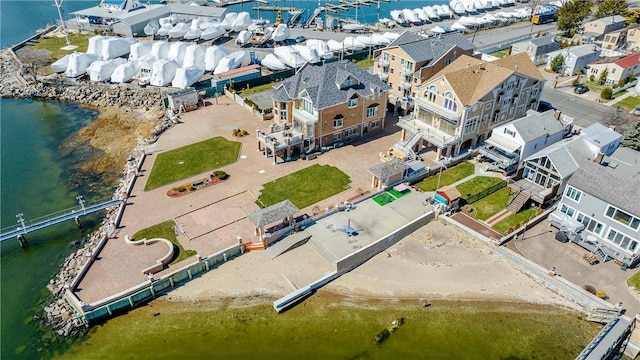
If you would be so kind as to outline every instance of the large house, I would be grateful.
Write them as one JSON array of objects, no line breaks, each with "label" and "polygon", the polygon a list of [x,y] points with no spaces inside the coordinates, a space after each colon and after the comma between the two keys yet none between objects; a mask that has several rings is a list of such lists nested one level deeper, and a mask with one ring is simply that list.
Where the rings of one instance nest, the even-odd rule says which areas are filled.
[{"label": "large house", "polygon": [[514,43],[511,48],[511,54],[513,55],[521,53],[527,53],[535,65],[541,65],[546,63],[548,54],[559,49],[561,44],[555,40],[555,35],[549,35],[530,39],[525,41]]},{"label": "large house", "polygon": [[336,61],[319,66],[308,64],[303,65],[295,75],[278,84],[272,96],[275,122],[268,130],[258,131],[258,148],[266,157],[274,157],[274,164],[279,156],[287,160],[297,153],[298,155],[325,149],[331,146],[338,146],[361,136],[381,131],[384,127],[387,100],[388,86],[377,77],[358,67],[349,61]]},{"label": "large house", "polygon": [[551,66],[553,59],[560,55],[563,59],[563,64],[560,73],[566,76],[569,76],[583,73],[583,70],[587,68],[590,63],[597,61],[600,57],[600,51],[593,45],[580,45],[578,46],[572,47],[559,50],[549,53],[547,57],[547,64],[546,66],[547,70],[551,70]]},{"label": "large house", "polygon": [[472,56],[474,52],[475,46],[461,34],[456,32],[426,37],[406,31],[386,47],[374,52],[375,63],[374,68],[374,74],[378,75],[390,87],[389,94],[389,101],[397,108],[407,111],[413,108],[413,100],[416,96],[417,88],[427,79],[439,71],[458,57],[464,54]]},{"label": "large house", "polygon": [[584,31],[585,35],[590,35],[596,37],[600,37],[605,34],[624,28],[626,20],[623,16],[619,15],[605,17],[588,22],[584,24]]},{"label": "large house", "polygon": [[398,124],[402,129],[401,140],[394,148],[395,157],[415,158],[415,151],[434,151],[436,161],[446,157],[453,157],[485,141],[496,127],[525,116],[528,109],[536,109],[544,84],[544,78],[525,52],[487,63],[464,54],[419,87],[415,102],[415,108],[412,116],[403,118]]},{"label": "large house", "polygon": [[594,75],[597,79],[606,70],[606,77],[605,84],[610,85],[617,84],[622,80],[626,81],[640,74],[640,53],[636,53],[626,56],[608,57],[592,63],[589,66],[588,75]]},{"label": "large house", "polygon": [[610,156],[600,157],[594,162],[583,163],[569,181],[556,211],[550,215],[549,221],[556,226],[571,233],[570,239],[596,254],[602,262],[612,258],[628,266],[636,266],[640,261],[640,182],[640,153],[627,148],[619,148]]}]

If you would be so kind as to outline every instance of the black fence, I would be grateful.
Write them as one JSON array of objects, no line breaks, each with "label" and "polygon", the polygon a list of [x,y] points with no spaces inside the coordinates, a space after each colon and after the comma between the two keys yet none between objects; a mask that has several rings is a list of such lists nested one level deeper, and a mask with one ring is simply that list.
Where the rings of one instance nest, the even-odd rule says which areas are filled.
[{"label": "black fence", "polygon": [[464,200],[468,203],[473,203],[499,190],[505,187],[506,186],[506,182],[505,181],[501,181],[501,182],[494,185],[480,192],[475,194],[470,194],[468,197],[462,193],[461,198]]}]

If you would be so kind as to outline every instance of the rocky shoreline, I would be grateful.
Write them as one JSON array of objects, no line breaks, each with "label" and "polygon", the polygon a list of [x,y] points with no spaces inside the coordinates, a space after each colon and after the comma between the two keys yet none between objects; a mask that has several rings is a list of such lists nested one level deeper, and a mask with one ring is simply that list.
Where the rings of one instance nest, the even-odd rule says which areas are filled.
[{"label": "rocky shoreline", "polygon": [[[148,89],[89,83],[67,79],[49,78],[28,81],[23,77],[24,67],[10,49],[4,49],[0,57],[0,98],[37,99],[66,102],[90,106],[99,109],[109,107],[117,107],[124,113],[132,114],[137,111],[147,114],[163,113],[164,107],[162,94]],[[75,311],[65,300],[65,292],[76,277],[91,258],[104,236],[110,236],[116,229],[116,220],[120,207],[114,207],[107,210],[101,225],[76,251],[67,256],[57,273],[50,281],[46,288],[53,294],[44,308],[44,316],[34,315],[34,320],[40,320],[43,326],[52,330],[60,336],[68,336],[76,333],[87,326],[78,316]],[[113,195],[114,199],[126,198],[128,186],[137,175],[136,167],[144,153],[145,146],[155,141],[159,135],[177,123],[163,114],[158,120],[153,132],[137,144],[133,144],[125,167],[121,174]]]}]

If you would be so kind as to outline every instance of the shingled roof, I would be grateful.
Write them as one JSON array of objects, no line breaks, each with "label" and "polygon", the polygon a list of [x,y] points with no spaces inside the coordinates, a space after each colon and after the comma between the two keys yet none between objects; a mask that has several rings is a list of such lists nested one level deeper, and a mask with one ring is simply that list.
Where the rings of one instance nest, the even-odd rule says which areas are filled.
[{"label": "shingled roof", "polygon": [[444,77],[450,85],[460,100],[466,107],[474,104],[501,83],[509,78],[513,74],[518,73],[539,81],[545,79],[526,53],[519,53],[492,62],[488,62],[466,55],[462,55],[442,70],[433,76],[432,79],[440,77]]},{"label": "shingled roof", "polygon": [[400,47],[415,63],[437,59],[448,52],[453,46],[457,46],[466,51],[474,51],[475,47],[468,39],[461,34],[457,32],[426,37],[408,31],[404,31],[398,38],[389,44],[386,48]]},{"label": "shingled roof", "polygon": [[[300,97],[302,91],[307,91],[315,109],[319,110],[345,103],[355,94],[364,97],[380,92],[386,91],[390,88],[376,76],[369,73],[350,62],[345,60],[325,64],[321,66],[306,64],[293,76],[278,84],[272,97],[275,101],[286,102]],[[341,87],[342,83],[350,77],[357,80],[359,84],[348,87]]]},{"label": "shingled roof", "polygon": [[246,216],[255,226],[260,228],[272,223],[283,220],[290,216],[295,215],[299,210],[295,205],[288,200],[283,201],[278,203],[254,212]]}]

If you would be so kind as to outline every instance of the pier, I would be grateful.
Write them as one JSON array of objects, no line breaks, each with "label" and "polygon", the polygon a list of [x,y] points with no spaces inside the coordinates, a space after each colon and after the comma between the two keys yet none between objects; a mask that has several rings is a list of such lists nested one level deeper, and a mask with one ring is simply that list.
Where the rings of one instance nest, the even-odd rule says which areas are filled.
[{"label": "pier", "polygon": [[584,349],[575,360],[598,360],[616,358],[616,354],[622,353],[631,334],[635,327],[635,320],[624,315],[620,315],[608,323]]},{"label": "pier", "polygon": [[44,219],[28,226],[22,213],[16,215],[20,226],[11,231],[9,228],[3,229],[0,235],[0,241],[4,241],[16,237],[20,242],[23,247],[24,245],[24,235],[47,227],[55,225],[68,220],[74,219],[79,224],[79,217],[111,207],[119,204],[124,200],[120,199],[108,200],[97,204],[86,207],[85,202],[81,195],[77,197],[80,203],[79,207],[71,209],[70,211],[66,210],[64,214],[56,216],[50,215],[43,217]]},{"label": "pier", "polygon": [[211,2],[217,6],[223,7],[235,5],[242,5],[245,3],[256,2],[264,4],[268,4],[268,0],[214,0]]}]

